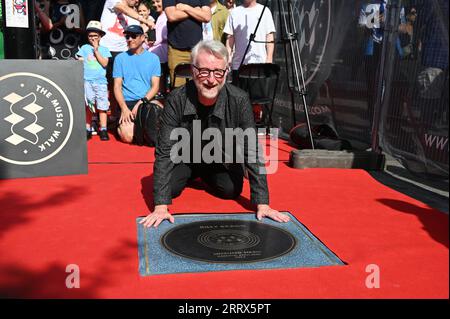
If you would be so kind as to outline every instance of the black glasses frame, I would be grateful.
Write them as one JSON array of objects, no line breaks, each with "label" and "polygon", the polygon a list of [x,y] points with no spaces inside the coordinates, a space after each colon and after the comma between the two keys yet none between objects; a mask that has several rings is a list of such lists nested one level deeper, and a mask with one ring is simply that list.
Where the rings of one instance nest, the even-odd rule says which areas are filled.
[{"label": "black glasses frame", "polygon": [[229,68],[223,69],[215,69],[213,70],[205,68],[200,68],[193,64],[192,66],[193,66],[198,72],[197,76],[205,78],[210,76],[211,73],[213,73],[214,77],[217,79],[222,79],[225,75],[228,69]]}]

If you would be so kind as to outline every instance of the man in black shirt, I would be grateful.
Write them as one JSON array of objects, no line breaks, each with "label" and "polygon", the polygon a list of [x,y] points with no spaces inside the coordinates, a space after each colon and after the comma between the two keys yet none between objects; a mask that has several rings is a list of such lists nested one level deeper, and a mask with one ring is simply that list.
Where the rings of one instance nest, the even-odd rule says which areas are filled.
[{"label": "man in black shirt", "polygon": [[[177,64],[184,62],[189,63],[191,50],[202,38],[202,23],[210,22],[211,16],[211,11],[209,5],[210,0],[163,0],[163,7],[167,17],[168,43],[169,43],[168,54],[168,65],[170,72],[171,82],[173,82],[174,70]],[[174,86],[177,87],[184,83],[178,79]]]},{"label": "man in black shirt", "polygon": [[[168,206],[172,203],[172,199],[180,195],[190,179],[200,177],[207,186],[207,190],[222,199],[233,199],[238,197],[243,189],[244,168],[247,172],[250,184],[251,201],[256,207],[256,215],[259,220],[266,216],[280,222],[290,221],[288,216],[270,208],[265,166],[260,152],[253,114],[248,94],[233,85],[226,83],[229,57],[226,47],[219,41],[201,41],[192,49],[191,58],[193,81],[172,91],[168,96],[160,121],[158,145],[155,151],[156,159],[154,169],[154,196],[155,210],[140,222],[147,227],[157,227],[165,218],[174,223],[174,217],[169,213]],[[237,143],[234,138],[229,141],[230,131],[241,132],[246,137],[241,139],[236,135]],[[238,154],[242,154],[241,161]]]}]

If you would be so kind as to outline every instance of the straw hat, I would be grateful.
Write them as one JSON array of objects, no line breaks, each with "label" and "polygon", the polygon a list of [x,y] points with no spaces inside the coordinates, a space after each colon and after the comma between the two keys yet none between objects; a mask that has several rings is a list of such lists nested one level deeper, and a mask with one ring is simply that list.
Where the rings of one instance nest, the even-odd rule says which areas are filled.
[{"label": "straw hat", "polygon": [[102,36],[106,35],[104,34],[106,33],[102,30],[102,26],[101,22],[93,20],[89,22],[86,28],[86,32],[97,32]]}]

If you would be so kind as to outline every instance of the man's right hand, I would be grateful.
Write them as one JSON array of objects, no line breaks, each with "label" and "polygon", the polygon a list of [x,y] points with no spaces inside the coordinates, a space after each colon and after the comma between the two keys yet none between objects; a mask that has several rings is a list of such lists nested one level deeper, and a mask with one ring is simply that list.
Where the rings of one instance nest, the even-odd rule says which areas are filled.
[{"label": "man's right hand", "polygon": [[144,227],[151,227],[153,226],[154,228],[158,227],[160,223],[164,220],[168,219],[171,223],[174,223],[174,217],[169,213],[167,205],[156,205],[154,211],[144,218],[138,223],[143,224]]},{"label": "man's right hand", "polygon": [[130,124],[133,122],[134,118],[134,117],[131,111],[126,107],[121,110],[121,115],[119,120],[119,124]]}]

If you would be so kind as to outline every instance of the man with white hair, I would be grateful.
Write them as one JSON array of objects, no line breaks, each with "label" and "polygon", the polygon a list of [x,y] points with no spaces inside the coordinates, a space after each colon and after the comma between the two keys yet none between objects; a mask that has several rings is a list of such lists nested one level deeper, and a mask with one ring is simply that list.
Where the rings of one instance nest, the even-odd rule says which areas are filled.
[{"label": "man with white hair", "polygon": [[[154,211],[140,222],[147,227],[157,227],[165,218],[174,223],[174,218],[169,212],[168,205],[172,204],[172,198],[179,196],[190,180],[199,177],[206,185],[207,191],[220,198],[227,199],[235,199],[241,194],[245,168],[248,173],[250,185],[251,201],[255,206],[258,220],[268,217],[280,222],[289,222],[289,217],[269,207],[269,198],[265,167],[260,157],[257,135],[251,104],[247,93],[240,89],[226,82],[228,71],[228,51],[220,41],[206,40],[198,43],[191,51],[192,81],[172,91],[167,98],[164,110],[161,116],[157,147],[155,151],[154,180]],[[237,131],[241,130],[248,134],[244,143],[227,143],[227,133],[229,129]],[[187,157],[183,146],[181,157],[176,147],[182,141],[187,148]],[[239,151],[236,146],[243,146],[243,161],[237,161]],[[183,132],[187,132],[179,142],[173,137]],[[211,154],[211,143],[214,147]],[[225,143],[221,142],[225,135]],[[228,148],[231,144],[233,149]],[[209,135],[209,139],[204,137]]]}]

